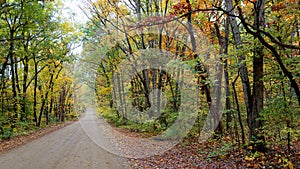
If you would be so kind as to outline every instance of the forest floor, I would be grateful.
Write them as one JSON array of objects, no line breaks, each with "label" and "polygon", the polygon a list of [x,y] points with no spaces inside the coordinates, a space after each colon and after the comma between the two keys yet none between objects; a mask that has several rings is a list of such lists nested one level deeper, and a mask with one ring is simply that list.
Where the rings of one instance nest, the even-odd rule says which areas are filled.
[{"label": "forest floor", "polygon": [[173,148],[165,152],[161,155],[140,159],[131,159],[131,164],[132,168],[140,169],[143,168],[188,168],[190,169],[195,168],[204,169],[219,168],[217,169],[226,168],[234,168],[238,169],[243,168],[279,168],[300,169],[300,149],[299,151],[300,144],[299,142],[294,144],[294,152],[288,153],[287,150],[273,148],[269,150],[265,153],[251,153],[247,152],[244,148],[230,148],[226,150],[226,146],[222,145],[217,142],[213,142],[202,144],[199,143],[195,140],[191,140],[177,145]]},{"label": "forest floor", "polygon": [[[294,142],[291,147],[291,152],[288,151],[287,147],[276,145],[277,143],[272,144],[267,144],[267,148],[266,152],[252,152],[248,149],[252,147],[233,146],[231,137],[224,137],[213,140],[209,140],[202,144],[198,142],[198,139],[186,139],[176,145],[164,153],[150,157],[140,158],[130,158],[130,164],[131,168],[137,169],[152,168],[150,169],[164,168],[169,169],[182,168],[191,169],[195,168],[204,169],[219,169],[228,168],[232,169],[249,168],[267,168],[300,169],[300,141]],[[118,131],[130,137],[140,138],[149,137],[149,134],[135,133],[129,131],[125,129],[115,128]]]}]

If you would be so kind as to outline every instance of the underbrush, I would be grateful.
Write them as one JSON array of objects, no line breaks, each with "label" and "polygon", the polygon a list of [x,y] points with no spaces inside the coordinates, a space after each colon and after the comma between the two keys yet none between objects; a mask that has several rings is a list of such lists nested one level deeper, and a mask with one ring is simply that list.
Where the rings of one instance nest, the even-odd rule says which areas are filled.
[{"label": "underbrush", "polygon": [[130,132],[145,133],[149,133],[154,134],[152,135],[158,134],[162,131],[166,129],[166,127],[165,125],[161,125],[158,120],[153,120],[142,123],[139,123],[125,119],[126,118],[118,117],[118,116],[116,112],[117,111],[112,108],[106,107],[105,106],[100,108],[99,107],[98,116],[102,116],[105,120],[113,126],[130,131]]},{"label": "underbrush", "polygon": [[[35,124],[31,119],[24,121],[19,121],[15,122],[13,126],[3,120],[0,121],[0,141],[10,139],[14,137],[19,136],[28,135],[38,130],[43,129],[49,126],[53,125],[57,125],[62,123],[64,123],[56,120],[51,120],[47,125],[44,118],[42,118],[42,122],[40,126],[39,127],[35,125]],[[71,114],[70,116],[66,116],[66,121],[72,121],[77,120],[77,115],[75,114]]]}]

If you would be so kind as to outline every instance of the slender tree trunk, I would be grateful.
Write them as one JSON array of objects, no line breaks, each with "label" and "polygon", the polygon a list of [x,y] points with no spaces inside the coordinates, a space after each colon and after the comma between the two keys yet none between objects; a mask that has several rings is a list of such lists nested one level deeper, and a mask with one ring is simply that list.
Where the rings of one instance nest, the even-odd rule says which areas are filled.
[{"label": "slender tree trunk", "polygon": [[[241,55],[239,57],[238,55],[239,70],[239,74],[242,81],[243,90],[244,96],[244,100],[246,107],[248,117],[251,113],[252,115],[252,100],[250,84],[248,72],[248,70],[245,63],[244,64],[245,58],[245,56]],[[244,42],[242,42],[240,33],[238,25],[235,17],[231,16],[227,16],[230,18],[230,22],[231,28],[237,49],[243,50],[242,49],[240,45]],[[230,11],[230,15],[234,15],[232,0],[225,0],[226,4],[226,7],[227,11]]]},{"label": "slender tree trunk", "polygon": [[161,97],[164,86],[163,83],[163,79],[164,71],[159,69],[158,70],[158,76],[159,74],[158,79],[158,89],[156,94],[157,96],[157,110],[158,112],[156,113],[160,113],[161,109]]},{"label": "slender tree trunk", "polygon": [[[9,53],[10,65],[11,77],[12,85],[13,101],[13,109],[14,113],[12,117],[12,126],[10,127],[14,128],[15,119],[16,119],[18,115],[17,108],[17,98],[16,81],[15,67],[14,52],[14,42],[12,41],[10,42]],[[13,39],[14,37],[14,33],[15,33],[12,29],[10,32],[10,38]]]},{"label": "slender tree trunk", "polygon": [[237,82],[238,77],[236,77],[236,79],[232,82],[232,86],[234,94],[234,97],[236,104],[237,111],[238,115],[238,119],[241,130],[242,138],[242,142],[244,145],[245,141],[245,134],[243,125],[242,120],[241,113],[240,109],[239,102],[235,86],[236,80]]},{"label": "slender tree trunk", "polygon": [[123,102],[124,113],[124,117],[127,118],[127,108],[126,101],[125,90],[123,81],[121,75],[120,77],[121,85],[120,83],[121,87],[121,91],[122,95],[121,95]]},{"label": "slender tree trunk", "polygon": [[40,108],[40,112],[38,116],[37,126],[40,127],[41,123],[41,120],[44,109],[44,103],[45,95],[44,95],[42,86],[40,86],[39,89],[41,97],[42,104],[41,104]]},{"label": "slender tree trunk", "polygon": [[[192,10],[190,2],[190,0],[186,0],[186,4],[187,3],[189,7],[188,8],[188,12],[189,12],[187,16],[188,24],[188,29],[192,46],[192,51],[195,53],[197,49],[195,36],[194,34],[194,30],[192,22]],[[207,103],[211,110],[215,111],[217,107],[211,107],[212,100],[210,92],[208,85],[205,85],[202,87],[206,95]],[[194,59],[196,59],[197,61],[196,68],[195,68],[199,75],[201,73],[202,69],[201,63],[198,61],[198,55],[196,54],[194,54]],[[222,128],[222,124],[219,122],[217,126],[216,131],[218,133],[223,133]],[[213,113],[214,118],[214,122],[219,121],[219,116],[217,113]],[[207,78],[203,77],[202,81],[206,81],[206,79]],[[219,91],[214,91],[217,92]],[[214,125],[216,125],[215,123]]]},{"label": "slender tree trunk", "polygon": [[[291,135],[290,128],[291,130],[290,126],[291,127],[290,125],[291,121],[289,115],[289,113],[291,112],[287,111],[285,113],[286,124],[288,132],[287,135],[287,143],[289,153],[291,150]],[[284,109],[287,110],[288,110],[288,102],[286,98],[287,97],[286,95],[284,83],[285,82],[281,81],[281,90],[283,95]]]},{"label": "slender tree trunk", "polygon": [[18,72],[19,62],[17,58],[16,57],[15,63],[14,70],[15,68],[14,72],[15,70],[15,79],[16,83],[15,86],[16,84],[17,93],[19,93],[20,95],[21,91],[19,80],[19,77]]},{"label": "slender tree trunk", "polygon": [[59,103],[58,107],[59,111],[59,120],[60,122],[64,122],[65,118],[65,108],[66,94],[66,90],[65,86],[62,86],[62,89],[60,93]]},{"label": "slender tree trunk", "polygon": [[46,104],[45,115],[46,121],[46,125],[49,125],[49,104],[47,100]]},{"label": "slender tree trunk", "polygon": [[23,75],[23,79],[22,96],[21,113],[21,115],[20,120],[23,121],[26,119],[27,119],[26,107],[27,101],[27,82],[29,70],[28,60],[29,61],[27,56],[25,56],[23,64],[24,68],[23,68],[24,70]]},{"label": "slender tree trunk", "polygon": [[[112,79],[112,83],[113,87],[112,85],[113,89],[113,101],[116,101],[117,99],[116,88],[116,84],[114,76]],[[120,110],[116,109],[117,118],[119,119],[120,117],[119,111]],[[111,104],[111,108],[113,105],[114,104]],[[117,104],[116,106],[118,106]]]},{"label": "slender tree trunk", "polygon": [[[146,70],[142,70],[143,75],[142,82],[144,87],[144,91],[146,100],[146,105],[147,107],[151,107],[150,98],[149,99],[150,89],[150,80],[148,75],[148,71],[149,71],[147,68]],[[150,113],[150,116],[154,115]]]},{"label": "slender tree trunk", "polygon": [[110,86],[110,77],[109,79],[108,74],[102,62],[99,64],[99,66],[102,70],[105,78],[106,78],[106,85],[109,86]]},{"label": "slender tree trunk", "polygon": [[[54,74],[53,70],[50,74],[52,75],[50,75],[49,88],[46,92],[45,95],[42,95],[42,101],[40,109],[39,119],[38,122],[38,126],[40,126],[41,122],[42,115],[45,109],[46,104],[48,97],[49,91],[51,90],[51,86],[55,85],[53,83]],[[48,123],[48,118],[46,115],[46,123]],[[41,93],[43,93],[42,88],[41,86],[40,94]]]},{"label": "slender tree trunk", "polygon": [[[214,76],[218,79],[213,79],[213,81],[217,81],[212,85],[215,87],[213,87],[215,99],[212,103],[211,107],[213,115],[214,115],[215,123],[217,123],[218,121],[219,129],[218,134],[223,134],[222,131],[222,126],[220,120],[221,116],[221,112],[223,109],[221,103],[221,97],[222,93],[221,92],[222,82],[222,78],[224,70],[223,69],[223,65],[221,64],[221,60],[220,58],[220,62],[215,65],[216,76]],[[215,22],[214,24],[216,32],[219,42],[220,47],[219,52],[220,55],[225,54],[225,48],[227,48],[226,46],[225,37],[222,37],[220,32],[218,24]],[[225,26],[226,28],[226,25]]]},{"label": "slender tree trunk", "polygon": [[38,64],[35,57],[33,58],[34,62],[34,70],[35,74],[34,79],[34,96],[33,109],[34,121],[37,127],[38,125],[37,110],[37,95],[38,79]]},{"label": "slender tree trunk", "polygon": [[[229,78],[228,67],[228,61],[226,58],[224,61],[224,72],[225,82],[225,86],[226,104],[225,102],[226,110],[226,127],[227,131],[231,132],[230,126],[229,124],[232,120],[232,113],[231,109],[230,92]],[[230,25],[229,17],[226,18],[225,29],[224,46],[224,54],[227,55],[228,55],[229,36],[229,23]]]},{"label": "slender tree trunk", "polygon": [[122,88],[121,85],[122,82],[121,81],[119,72],[116,72],[116,76],[117,80],[116,78],[117,83],[116,86],[117,84],[117,89],[119,98],[118,98],[120,102],[118,106],[119,106],[119,110],[121,110],[122,118],[126,118],[125,116],[125,112],[124,108],[125,106],[123,100],[123,96],[122,96],[123,94],[121,88]]},{"label": "slender tree trunk", "polygon": [[49,109],[48,114],[52,115],[52,112],[54,104],[54,100],[53,91],[53,87],[51,87],[50,91],[51,89],[51,96],[52,94],[50,101],[50,105]]}]

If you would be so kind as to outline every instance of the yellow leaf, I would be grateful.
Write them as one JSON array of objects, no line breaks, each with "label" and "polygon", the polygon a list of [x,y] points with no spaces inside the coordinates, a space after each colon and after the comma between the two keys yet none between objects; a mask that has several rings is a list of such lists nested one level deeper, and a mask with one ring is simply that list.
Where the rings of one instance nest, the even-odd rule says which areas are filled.
[{"label": "yellow leaf", "polygon": [[294,169],[294,167],[291,161],[289,161],[288,164],[289,169]]},{"label": "yellow leaf", "polygon": [[250,157],[246,156],[245,159],[247,161],[253,161],[254,159],[254,157]]},{"label": "yellow leaf", "polygon": [[226,159],[227,157],[227,155],[223,155],[219,157],[222,159]]},{"label": "yellow leaf", "polygon": [[253,167],[255,168],[259,168],[258,164],[254,164]]},{"label": "yellow leaf", "polygon": [[278,163],[279,165],[282,161],[280,158],[278,161]]}]

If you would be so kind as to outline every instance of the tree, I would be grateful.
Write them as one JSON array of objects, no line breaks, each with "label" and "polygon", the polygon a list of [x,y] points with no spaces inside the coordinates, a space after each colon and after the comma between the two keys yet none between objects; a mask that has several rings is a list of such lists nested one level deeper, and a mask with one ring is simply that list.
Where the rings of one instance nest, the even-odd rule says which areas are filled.
[{"label": "tree", "polygon": [[[51,116],[53,105],[57,100],[54,96],[61,91],[54,89],[66,85],[68,88],[71,84],[56,80],[59,78],[64,78],[70,75],[64,71],[71,71],[67,68],[66,63],[71,63],[75,57],[70,53],[71,48],[78,38],[74,28],[57,16],[61,9],[60,4],[55,2],[28,0],[15,0],[13,1],[5,1],[1,3],[0,14],[0,39],[1,43],[0,48],[1,52],[0,73],[1,80],[0,91],[1,89],[0,129],[1,139],[15,135],[15,131],[23,127],[22,125],[34,125],[40,127],[44,121],[47,125],[53,119],[49,119],[49,107]],[[68,90],[64,104],[70,104],[72,99],[69,95],[72,91]],[[65,107],[64,112],[70,113],[71,107]],[[10,126],[9,131],[4,128]],[[74,32],[73,36],[68,33]],[[43,114],[46,120],[43,119]]]}]

